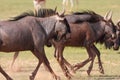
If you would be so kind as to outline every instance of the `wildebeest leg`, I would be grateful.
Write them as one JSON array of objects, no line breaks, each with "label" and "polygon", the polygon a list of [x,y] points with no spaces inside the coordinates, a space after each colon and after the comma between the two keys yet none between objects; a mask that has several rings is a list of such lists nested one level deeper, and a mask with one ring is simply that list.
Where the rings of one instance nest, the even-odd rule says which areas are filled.
[{"label": "wildebeest leg", "polygon": [[43,61],[43,57],[41,53],[40,51],[39,53],[39,51],[35,49],[31,52],[38,58],[39,62],[36,68],[32,73],[30,76],[30,80],[34,80],[35,77],[38,70],[40,66]]},{"label": "wildebeest leg", "polygon": [[50,66],[50,64],[47,58],[46,57],[45,55],[44,58],[44,64],[46,68],[52,75],[55,80],[60,80],[60,77],[56,75]]},{"label": "wildebeest leg", "polygon": [[36,74],[39,68],[41,63],[43,62],[44,63],[46,67],[52,75],[54,79],[55,77],[56,80],[60,80],[60,79],[53,71],[49,64],[49,62],[47,58],[46,57],[45,52],[44,54],[44,49],[40,49],[41,51],[36,50],[32,51],[34,55],[38,58],[39,62],[36,68],[33,72],[31,76],[30,75],[30,80],[34,80]]},{"label": "wildebeest leg", "polygon": [[95,50],[98,58],[99,67],[100,73],[104,74],[104,70],[102,64],[100,56],[100,52],[99,51],[95,46],[94,44],[93,46],[94,52]]},{"label": "wildebeest leg", "polygon": [[70,68],[70,70],[74,73],[75,73],[73,67],[75,66],[71,65],[63,56],[63,62],[66,66],[66,67]]},{"label": "wildebeest leg", "polygon": [[11,68],[12,68],[14,63],[15,63],[15,61],[19,54],[19,52],[15,52],[13,58],[13,60],[11,64]]},{"label": "wildebeest leg", "polygon": [[92,61],[87,72],[88,72],[88,76],[90,74],[90,70],[92,67],[93,62],[95,57],[95,55],[93,55],[92,51],[91,53],[91,47],[86,47],[87,53],[88,51],[89,58],[84,61],[80,63],[77,63],[74,67],[74,71],[76,71],[87,64],[88,62]]},{"label": "wildebeest leg", "polygon": [[54,54],[56,59],[57,59],[58,62],[64,74],[68,79],[68,80],[71,79],[71,75],[72,76],[69,71],[68,69],[65,65],[63,57],[63,53],[64,47],[61,46],[57,47],[56,45],[55,50],[55,54]]},{"label": "wildebeest leg", "polygon": [[[73,66],[64,57],[62,57],[62,59],[65,65],[72,70]],[[56,47],[54,56],[55,56],[55,58],[57,58],[58,60],[59,56],[57,50],[59,49]],[[63,53],[63,51],[62,52]],[[63,56],[63,55],[62,55]]]},{"label": "wildebeest leg", "polygon": [[7,80],[14,80],[10,77],[9,76],[4,70],[3,70],[1,66],[0,67],[0,71],[4,76],[6,79]]},{"label": "wildebeest leg", "polygon": [[73,65],[71,65],[63,56],[63,60],[66,66],[72,70],[74,72],[72,69],[73,69]]},{"label": "wildebeest leg", "polygon": [[[45,54],[43,54],[43,62],[45,66],[45,67],[52,75],[55,80],[60,80],[60,77],[56,75],[50,66],[50,64]],[[44,53],[45,53],[45,52],[44,51]]]},{"label": "wildebeest leg", "polygon": [[93,48],[93,44],[90,48],[90,52],[92,57],[92,60],[90,65],[87,71],[88,75],[90,75],[90,73],[93,67],[94,60],[96,56],[96,54]]}]

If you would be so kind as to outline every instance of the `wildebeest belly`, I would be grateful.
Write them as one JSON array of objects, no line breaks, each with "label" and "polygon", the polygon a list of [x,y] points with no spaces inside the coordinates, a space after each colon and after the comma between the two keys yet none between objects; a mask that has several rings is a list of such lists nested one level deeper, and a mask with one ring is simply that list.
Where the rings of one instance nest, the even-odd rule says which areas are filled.
[{"label": "wildebeest belly", "polygon": [[84,44],[84,39],[80,38],[82,39],[79,38],[77,39],[73,39],[66,41],[64,45],[67,46],[78,47],[82,47]]},{"label": "wildebeest belly", "polygon": [[20,51],[29,50],[33,49],[33,43],[34,45],[32,35],[30,30],[28,28],[24,28],[24,29],[20,27],[9,27],[11,28],[7,27],[0,27],[0,51],[7,52]]},{"label": "wildebeest belly", "polygon": [[71,34],[71,38],[70,39],[66,41],[64,45],[66,46],[79,47],[85,46],[86,43],[89,42],[87,43],[92,42],[90,41],[94,39],[94,37],[93,32],[94,34],[93,30],[92,30],[90,25],[86,22],[83,23],[77,24],[70,24]]}]

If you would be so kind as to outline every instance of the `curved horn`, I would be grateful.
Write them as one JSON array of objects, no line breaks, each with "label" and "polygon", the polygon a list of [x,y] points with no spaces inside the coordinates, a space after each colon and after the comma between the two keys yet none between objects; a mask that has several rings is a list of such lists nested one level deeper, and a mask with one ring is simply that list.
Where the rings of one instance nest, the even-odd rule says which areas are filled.
[{"label": "curved horn", "polygon": [[56,12],[57,10],[57,6],[56,6],[54,11]]},{"label": "curved horn", "polygon": [[112,10],[108,11],[104,17],[105,20],[111,20],[113,12],[111,11]]},{"label": "curved horn", "polygon": [[108,15],[109,12],[107,12],[104,17],[104,19],[107,19]]}]

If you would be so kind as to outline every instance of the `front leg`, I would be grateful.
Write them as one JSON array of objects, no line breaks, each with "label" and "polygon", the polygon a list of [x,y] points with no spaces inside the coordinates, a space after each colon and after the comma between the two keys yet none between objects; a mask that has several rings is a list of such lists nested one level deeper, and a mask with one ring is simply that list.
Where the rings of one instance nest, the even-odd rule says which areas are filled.
[{"label": "front leg", "polygon": [[104,70],[102,64],[100,56],[100,52],[95,46],[94,44],[93,47],[93,48],[96,53],[98,58],[99,68],[100,73],[104,74]]},{"label": "front leg", "polygon": [[92,58],[90,65],[87,71],[88,75],[90,75],[90,73],[93,67],[94,60],[96,56],[96,54],[92,46],[90,47],[90,51]]},{"label": "front leg", "polygon": [[7,80],[13,80],[2,68],[0,65],[0,71],[4,76],[6,79]]},{"label": "front leg", "polygon": [[35,58],[36,56],[39,61],[37,66],[33,72],[32,73],[31,75],[30,73],[30,80],[34,80],[35,77],[38,71],[38,70],[44,59],[43,60],[42,52],[40,52],[36,49],[35,48],[33,52],[32,50],[33,55],[35,55]]},{"label": "front leg", "polygon": [[48,60],[45,54],[44,56],[44,62],[43,62],[45,67],[52,75],[53,79],[58,80],[60,80],[60,77],[56,75],[52,69]]},{"label": "front leg", "polygon": [[62,54],[64,53],[62,53],[64,48],[58,47],[60,48],[55,48],[55,54],[54,54],[56,59],[57,59],[58,62],[64,74],[67,78],[69,80],[70,80],[72,75],[70,73],[67,67],[66,67],[64,59]]}]

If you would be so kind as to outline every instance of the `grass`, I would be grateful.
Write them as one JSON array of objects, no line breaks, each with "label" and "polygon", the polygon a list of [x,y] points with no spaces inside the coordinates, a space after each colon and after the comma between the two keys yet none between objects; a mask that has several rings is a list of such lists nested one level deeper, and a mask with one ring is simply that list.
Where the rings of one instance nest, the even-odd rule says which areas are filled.
[{"label": "grass", "polygon": [[[99,80],[99,78],[105,79],[106,80],[106,78],[118,78],[118,75],[120,78],[120,72],[119,68],[120,64],[119,59],[120,55],[120,51],[106,50],[102,48],[98,48],[101,52],[101,57],[103,65],[105,72],[105,74],[103,75],[99,73],[98,68],[97,57],[95,60],[93,69],[91,73],[91,75],[89,78],[88,76],[86,72],[86,71],[88,68],[89,64],[88,64],[84,67],[77,71],[77,72],[74,76],[72,80],[90,80],[88,79],[95,80]],[[30,53],[32,52],[27,51],[25,52],[21,52],[15,63],[13,69],[14,67],[13,71],[11,71],[10,66],[12,59],[13,53],[1,53],[0,58],[0,62],[2,66],[10,75],[14,80],[29,80],[29,75],[35,68],[38,62],[38,60]],[[67,47],[64,52],[64,55],[67,60],[71,63],[74,64],[82,61],[88,58],[86,50],[83,48],[75,48]],[[50,63],[53,69],[62,79],[62,80],[66,80],[66,79],[63,74],[62,71],[59,66],[57,62],[53,56],[53,54],[54,48],[49,48],[45,47],[47,56],[50,61]],[[50,73],[49,73],[45,70],[43,65],[41,65],[41,66],[35,80],[43,79],[46,80],[52,80],[51,77]],[[0,74],[0,79],[3,80],[5,80],[3,76],[1,75]],[[46,75],[48,76],[46,79]],[[99,45],[97,46],[99,47]]]},{"label": "grass", "polygon": [[[87,10],[91,10],[95,11],[95,12],[100,14],[104,16],[105,15],[107,11],[112,10],[113,12],[113,19],[116,23],[118,21],[120,14],[120,9],[119,11],[120,5],[119,7],[120,3],[119,0],[113,0],[115,1],[111,0],[108,0],[104,1],[106,0],[102,0],[96,1],[98,0],[91,0],[93,1],[89,0],[80,0],[79,3],[79,5],[77,11]],[[6,0],[1,0],[0,6],[1,4],[0,11],[1,11],[0,14],[0,19],[5,19],[10,17],[13,16],[20,14],[20,13],[30,9],[34,9],[33,8],[32,0],[26,0],[22,1],[18,0],[10,0],[12,1]],[[61,12],[62,10],[62,0],[54,0],[50,1],[52,0],[47,0],[46,8],[47,6],[47,8],[51,8],[53,9],[57,6],[58,11]],[[74,6],[73,11],[76,11],[76,9]]]},{"label": "grass", "polygon": [[[101,75],[98,71],[97,57],[95,60],[94,67],[90,77],[88,77],[86,71],[89,65],[89,64],[82,68],[75,74],[74,75],[73,80],[107,80],[118,80],[118,75],[120,78],[120,60],[119,62],[120,56],[120,51],[113,51],[112,49],[108,50],[107,51],[103,45],[97,45],[97,46],[101,53],[101,57],[105,73],[104,75]],[[38,60],[28,51],[24,51],[26,52],[21,52],[21,53],[17,59],[15,64],[14,67],[14,71],[11,71],[9,67],[11,63],[12,59],[13,53],[5,53],[1,52],[0,55],[0,65],[5,69],[7,73],[9,73],[11,77],[15,80],[29,80],[29,75],[35,68],[38,62]],[[88,10],[92,10],[99,14],[103,15],[104,16],[107,11],[111,10],[113,11],[113,15],[112,19],[113,19],[115,23],[120,19],[120,1],[118,0],[80,0],[78,9],[74,8],[73,7],[73,11],[79,10],[77,11]],[[18,0],[0,0],[0,19],[6,19],[13,16],[17,15],[25,11],[33,8],[32,0],[22,0],[24,1]],[[73,64],[76,63],[81,62],[86,59],[88,58],[86,50],[83,48],[75,48],[67,47],[66,49],[65,47],[64,55],[67,60],[71,63]],[[62,80],[66,80],[57,62],[53,56],[54,50],[54,48],[47,48],[46,46],[45,51],[46,49],[46,54],[48,58],[50,61],[51,65],[54,70],[62,79]],[[41,66],[35,80],[40,80],[38,79],[47,80],[52,80],[50,74],[45,70],[43,65],[41,65]],[[60,13],[62,10],[62,0],[47,0],[46,8],[53,8],[53,9],[57,6],[58,9],[57,9]],[[5,80],[5,79],[1,74],[0,76],[0,80]],[[114,78],[116,79],[113,79]]]}]

